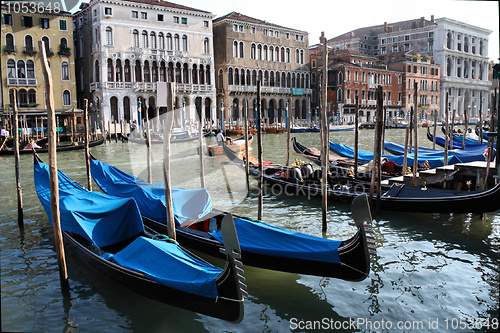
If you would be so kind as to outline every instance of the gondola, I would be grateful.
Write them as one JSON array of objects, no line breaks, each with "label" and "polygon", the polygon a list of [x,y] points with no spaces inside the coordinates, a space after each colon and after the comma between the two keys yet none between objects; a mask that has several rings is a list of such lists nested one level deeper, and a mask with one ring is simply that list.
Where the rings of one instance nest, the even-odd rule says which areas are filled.
[{"label": "gondola", "polygon": [[[332,277],[352,281],[361,281],[369,275],[369,257],[364,223],[356,221],[357,231],[353,237],[342,241],[320,238],[284,229],[245,217],[235,216],[235,224],[242,253],[242,260],[247,265],[274,270],[287,272]],[[176,219],[176,232],[179,243],[187,247],[216,257],[220,256],[220,248],[224,245],[220,235],[220,222],[228,213],[212,208],[210,197],[204,189],[194,190],[173,189],[174,214]],[[149,184],[112,166],[103,163],[94,158],[91,161],[91,170],[94,180],[105,193],[135,198],[143,215],[145,224],[161,232],[166,232],[163,183]]]},{"label": "gondola", "polygon": [[[297,141],[295,137],[292,137],[291,142],[292,140],[293,147],[296,152],[297,153],[307,158],[315,163],[321,167],[321,154],[319,150],[315,148],[306,147],[301,144]],[[353,160],[349,158],[338,156],[340,155],[329,154],[329,164],[331,167],[340,164],[347,166],[350,166],[354,164]]]},{"label": "gondola", "polygon": [[[65,244],[72,248],[85,262],[108,278],[142,295],[170,305],[229,321],[240,322],[243,317],[243,272],[238,258],[240,251],[230,215],[222,221],[225,244],[226,264],[224,269],[214,266],[191,254],[174,242],[165,240],[166,236],[145,228],[136,203],[133,198],[120,198],[87,190],[58,171],[60,212],[61,227]],[[39,198],[51,222],[51,201],[49,167],[35,156],[34,175],[36,190]]]},{"label": "gondola", "polygon": [[[192,141],[199,139],[199,138],[198,134],[184,137],[180,137],[172,136],[170,140],[171,143],[187,142]],[[127,136],[121,135],[122,141],[126,141],[138,144],[146,144],[146,140],[142,138],[138,138]],[[163,139],[154,138],[156,139],[151,139],[150,143],[153,144],[163,144]]]},{"label": "gondola", "polygon": [[[232,142],[228,145],[230,149],[236,152],[239,152],[245,150],[245,140],[244,136],[233,139]],[[210,156],[223,155],[223,150],[222,146],[214,145],[209,145],[208,148],[208,153]],[[253,135],[248,135],[248,142],[249,146],[250,146],[253,140]]]},{"label": "gondola", "polygon": [[[439,167],[444,165],[444,153],[436,153],[434,154],[418,154],[418,168],[419,170]],[[354,148],[346,145],[330,141],[329,146],[332,151],[342,156],[353,158],[354,156]],[[373,152],[362,150],[358,150],[358,160],[368,162],[372,160],[374,155]],[[404,165],[404,156],[402,155],[397,156],[382,154],[382,158],[395,162],[398,165]],[[454,155],[449,155],[447,161],[447,165],[450,165],[464,162]],[[412,152],[407,155],[407,166],[413,166],[414,155]]]},{"label": "gondola", "polygon": [[[487,191],[458,191],[441,189],[416,187],[394,184],[389,187],[382,186],[383,192],[381,199],[381,208],[385,210],[421,213],[484,213],[500,211],[500,183]],[[264,168],[263,180],[266,186],[271,188],[274,194],[280,193],[289,196],[321,197],[322,193],[321,182],[321,173],[316,172],[304,176],[299,168],[292,168],[281,166],[273,166]],[[328,180],[328,197],[337,201],[350,202],[358,195],[370,191],[369,183],[353,181],[347,183],[333,179]],[[257,178],[259,174],[257,168],[250,167],[251,176]]]},{"label": "gondola", "polygon": [[[466,144],[464,149],[462,149],[462,143],[460,142],[454,141],[453,146],[454,149],[449,149],[448,154],[456,155],[458,157],[465,163],[465,162],[477,160],[485,160],[483,156],[485,150],[487,149],[488,145],[487,143],[479,144]],[[441,147],[445,147],[445,138],[441,137],[436,137],[436,144]],[[430,141],[434,141],[434,137],[428,130],[427,137]],[[496,144],[494,144],[494,148],[496,148]],[[451,143],[448,147],[451,148]]]},{"label": "gondola", "polygon": [[[65,145],[57,146],[56,150],[59,152],[70,151],[84,149],[85,147],[84,143],[82,142],[78,142],[77,144]],[[89,143],[89,147],[92,147],[100,145],[104,143],[104,138],[100,138],[102,139],[91,141]],[[4,149],[0,150],[0,155],[14,155],[14,150],[12,149]],[[33,154],[33,150],[31,149],[20,149],[19,152],[21,154]],[[37,148],[36,151],[38,153],[43,153],[48,152],[48,148]]]}]

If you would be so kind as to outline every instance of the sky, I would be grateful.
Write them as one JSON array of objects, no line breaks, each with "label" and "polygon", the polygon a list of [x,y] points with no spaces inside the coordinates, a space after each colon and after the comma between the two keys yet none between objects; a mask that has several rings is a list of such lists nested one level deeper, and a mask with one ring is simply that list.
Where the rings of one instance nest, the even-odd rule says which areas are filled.
[{"label": "sky", "polygon": [[322,30],[328,39],[332,38],[352,30],[363,27],[382,24],[386,22],[391,23],[424,17],[429,20],[432,14],[435,19],[445,17],[477,26],[493,31],[489,38],[489,59],[498,62],[499,58],[499,1],[493,1],[422,0],[413,1],[405,0],[354,0],[350,1],[316,0],[301,1],[297,0],[169,0],[172,2],[211,12],[217,17],[225,15],[233,11],[259,19],[290,28],[309,32],[309,41],[311,45],[318,43]]}]

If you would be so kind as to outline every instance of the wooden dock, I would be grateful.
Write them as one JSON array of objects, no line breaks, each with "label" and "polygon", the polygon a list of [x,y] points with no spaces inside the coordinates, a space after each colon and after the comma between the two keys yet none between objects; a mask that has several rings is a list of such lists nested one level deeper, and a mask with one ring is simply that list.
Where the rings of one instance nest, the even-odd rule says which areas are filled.
[{"label": "wooden dock", "polygon": [[[486,178],[487,168],[487,162],[479,161],[474,162],[461,163],[418,172],[417,177],[416,186],[428,186],[437,187],[435,186],[458,190],[478,190]],[[413,178],[411,173],[407,175],[396,177],[385,180],[385,184],[402,183],[408,185],[412,185]],[[491,188],[495,183],[495,178],[498,178],[498,171],[495,167],[495,163],[491,161],[488,174],[487,188]]]}]

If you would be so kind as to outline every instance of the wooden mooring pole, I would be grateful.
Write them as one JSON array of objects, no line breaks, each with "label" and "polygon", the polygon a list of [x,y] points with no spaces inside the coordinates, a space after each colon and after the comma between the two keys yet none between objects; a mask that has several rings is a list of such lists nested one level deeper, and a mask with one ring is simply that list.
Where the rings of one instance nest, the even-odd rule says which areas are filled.
[{"label": "wooden mooring pole", "polygon": [[[16,183],[18,206],[18,225],[21,230],[24,230],[24,226],[22,192],[20,177],[20,165],[19,142],[19,133],[18,128],[19,128],[18,124],[19,120],[18,118],[17,103],[16,97],[17,91],[14,91],[13,96],[13,105],[12,105],[14,117],[13,135],[14,141],[15,166]],[[4,143],[7,139],[6,137]]]},{"label": "wooden mooring pole", "polygon": [[174,105],[175,97],[174,82],[167,82],[168,104],[166,115],[163,144],[163,170],[164,176],[166,212],[167,219],[166,223],[168,232],[168,237],[175,240],[176,238],[175,222],[174,218],[172,196],[171,190],[170,167],[170,139],[174,117]]},{"label": "wooden mooring pole", "polygon": [[414,157],[413,170],[413,186],[416,186],[416,182],[418,166],[418,102],[417,96],[418,92],[418,84],[415,80],[414,83],[414,111],[413,115],[414,129],[414,154],[413,159]]},{"label": "wooden mooring pole", "polygon": [[321,128],[320,128],[322,140],[321,155],[322,185],[322,232],[327,232],[327,227],[328,181],[328,170],[329,142],[328,138],[329,130],[327,112],[327,90],[328,68],[328,55],[327,40],[323,31],[319,40],[323,48],[322,52],[323,64],[323,75],[321,85],[321,103],[320,107],[321,117]]},{"label": "wooden mooring pole", "polygon": [[48,64],[45,51],[45,42],[39,41],[39,48],[42,60],[42,66],[45,77],[46,92],[47,100],[48,127],[49,147],[48,151],[49,155],[50,186],[51,200],[51,211],[55,245],[56,249],[61,287],[64,293],[69,291],[68,277],[67,273],[64,247],[60,222],[60,210],[58,176],[56,152],[56,123],[54,97],[51,69]]},{"label": "wooden mooring pole", "polygon": [[258,156],[259,169],[258,190],[259,191],[258,196],[258,220],[262,220],[263,212],[263,170],[262,147],[262,125],[261,118],[262,120],[261,99],[261,82],[259,79],[257,82],[257,117],[256,121],[257,131]]},{"label": "wooden mooring pole", "polygon": [[248,114],[248,99],[245,99],[244,104],[244,125],[245,147],[245,158],[246,156],[244,168],[245,166],[245,174],[247,193],[249,190],[249,171],[250,157],[249,146],[248,137],[249,133]]},{"label": "wooden mooring pole", "polygon": [[84,98],[83,126],[84,124],[84,136],[85,154],[86,168],[87,176],[87,180],[88,190],[92,192],[92,185],[91,176],[90,163],[89,142],[88,116],[88,100]]}]

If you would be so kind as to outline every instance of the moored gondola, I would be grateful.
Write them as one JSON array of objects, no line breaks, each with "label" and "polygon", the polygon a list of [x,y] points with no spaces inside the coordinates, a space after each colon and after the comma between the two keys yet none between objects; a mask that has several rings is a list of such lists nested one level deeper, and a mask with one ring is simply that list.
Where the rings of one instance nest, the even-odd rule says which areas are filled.
[{"label": "moored gondola", "polygon": [[[64,242],[74,250],[84,262],[108,278],[142,295],[170,305],[222,319],[237,322],[243,319],[243,303],[244,283],[243,271],[239,262],[240,251],[231,216],[227,216],[222,222],[222,237],[224,237],[226,264],[224,269],[214,266],[193,255],[165,236],[144,227],[136,202],[131,198],[119,198],[96,192],[89,192],[59,171],[60,219]],[[51,203],[49,167],[36,158],[34,168],[37,194],[51,221]]]},{"label": "moored gondola", "polygon": [[[77,144],[61,145],[56,147],[57,152],[71,151],[76,150],[84,149],[85,147],[84,142],[78,142]],[[102,139],[91,141],[89,143],[89,147],[92,147],[100,145],[104,143],[104,138],[100,138]],[[0,155],[14,155],[14,149],[0,149]],[[21,154],[33,154],[33,149],[20,149],[19,152]],[[48,148],[36,148],[36,153],[44,153],[48,152]]]},{"label": "moored gondola", "polygon": [[[358,282],[368,277],[370,257],[367,253],[367,243],[363,223],[356,224],[358,230],[351,238],[341,241],[316,237],[281,228],[245,217],[234,216],[235,225],[242,253],[242,261],[247,265],[281,271],[331,277]],[[224,245],[220,235],[220,222],[228,213],[212,208],[209,196],[203,200],[199,200],[207,195],[203,189],[193,190],[173,189],[174,214],[176,219],[177,240],[186,247],[214,256],[220,256],[220,248]],[[166,232],[163,184],[149,184],[112,166],[104,164],[94,158],[91,162],[92,177],[105,193],[135,198],[145,219],[145,223],[158,231]],[[188,210],[189,214],[184,213]]]},{"label": "moored gondola", "polygon": [[[484,213],[500,211],[500,182],[495,187],[484,191],[459,191],[444,189],[414,187],[405,185],[394,184],[390,186],[382,186],[381,207],[384,210],[421,213]],[[322,193],[321,184],[321,172],[314,172],[310,177],[303,177],[300,168],[292,168],[280,166],[265,167],[263,176],[264,184],[272,189],[274,193],[280,193],[287,196],[304,196],[308,198],[321,197]],[[359,194],[369,192],[370,184],[366,182],[355,181],[347,182],[329,177],[327,196],[337,201],[350,202]],[[251,166],[250,170],[253,177],[258,178],[258,169]]]}]

